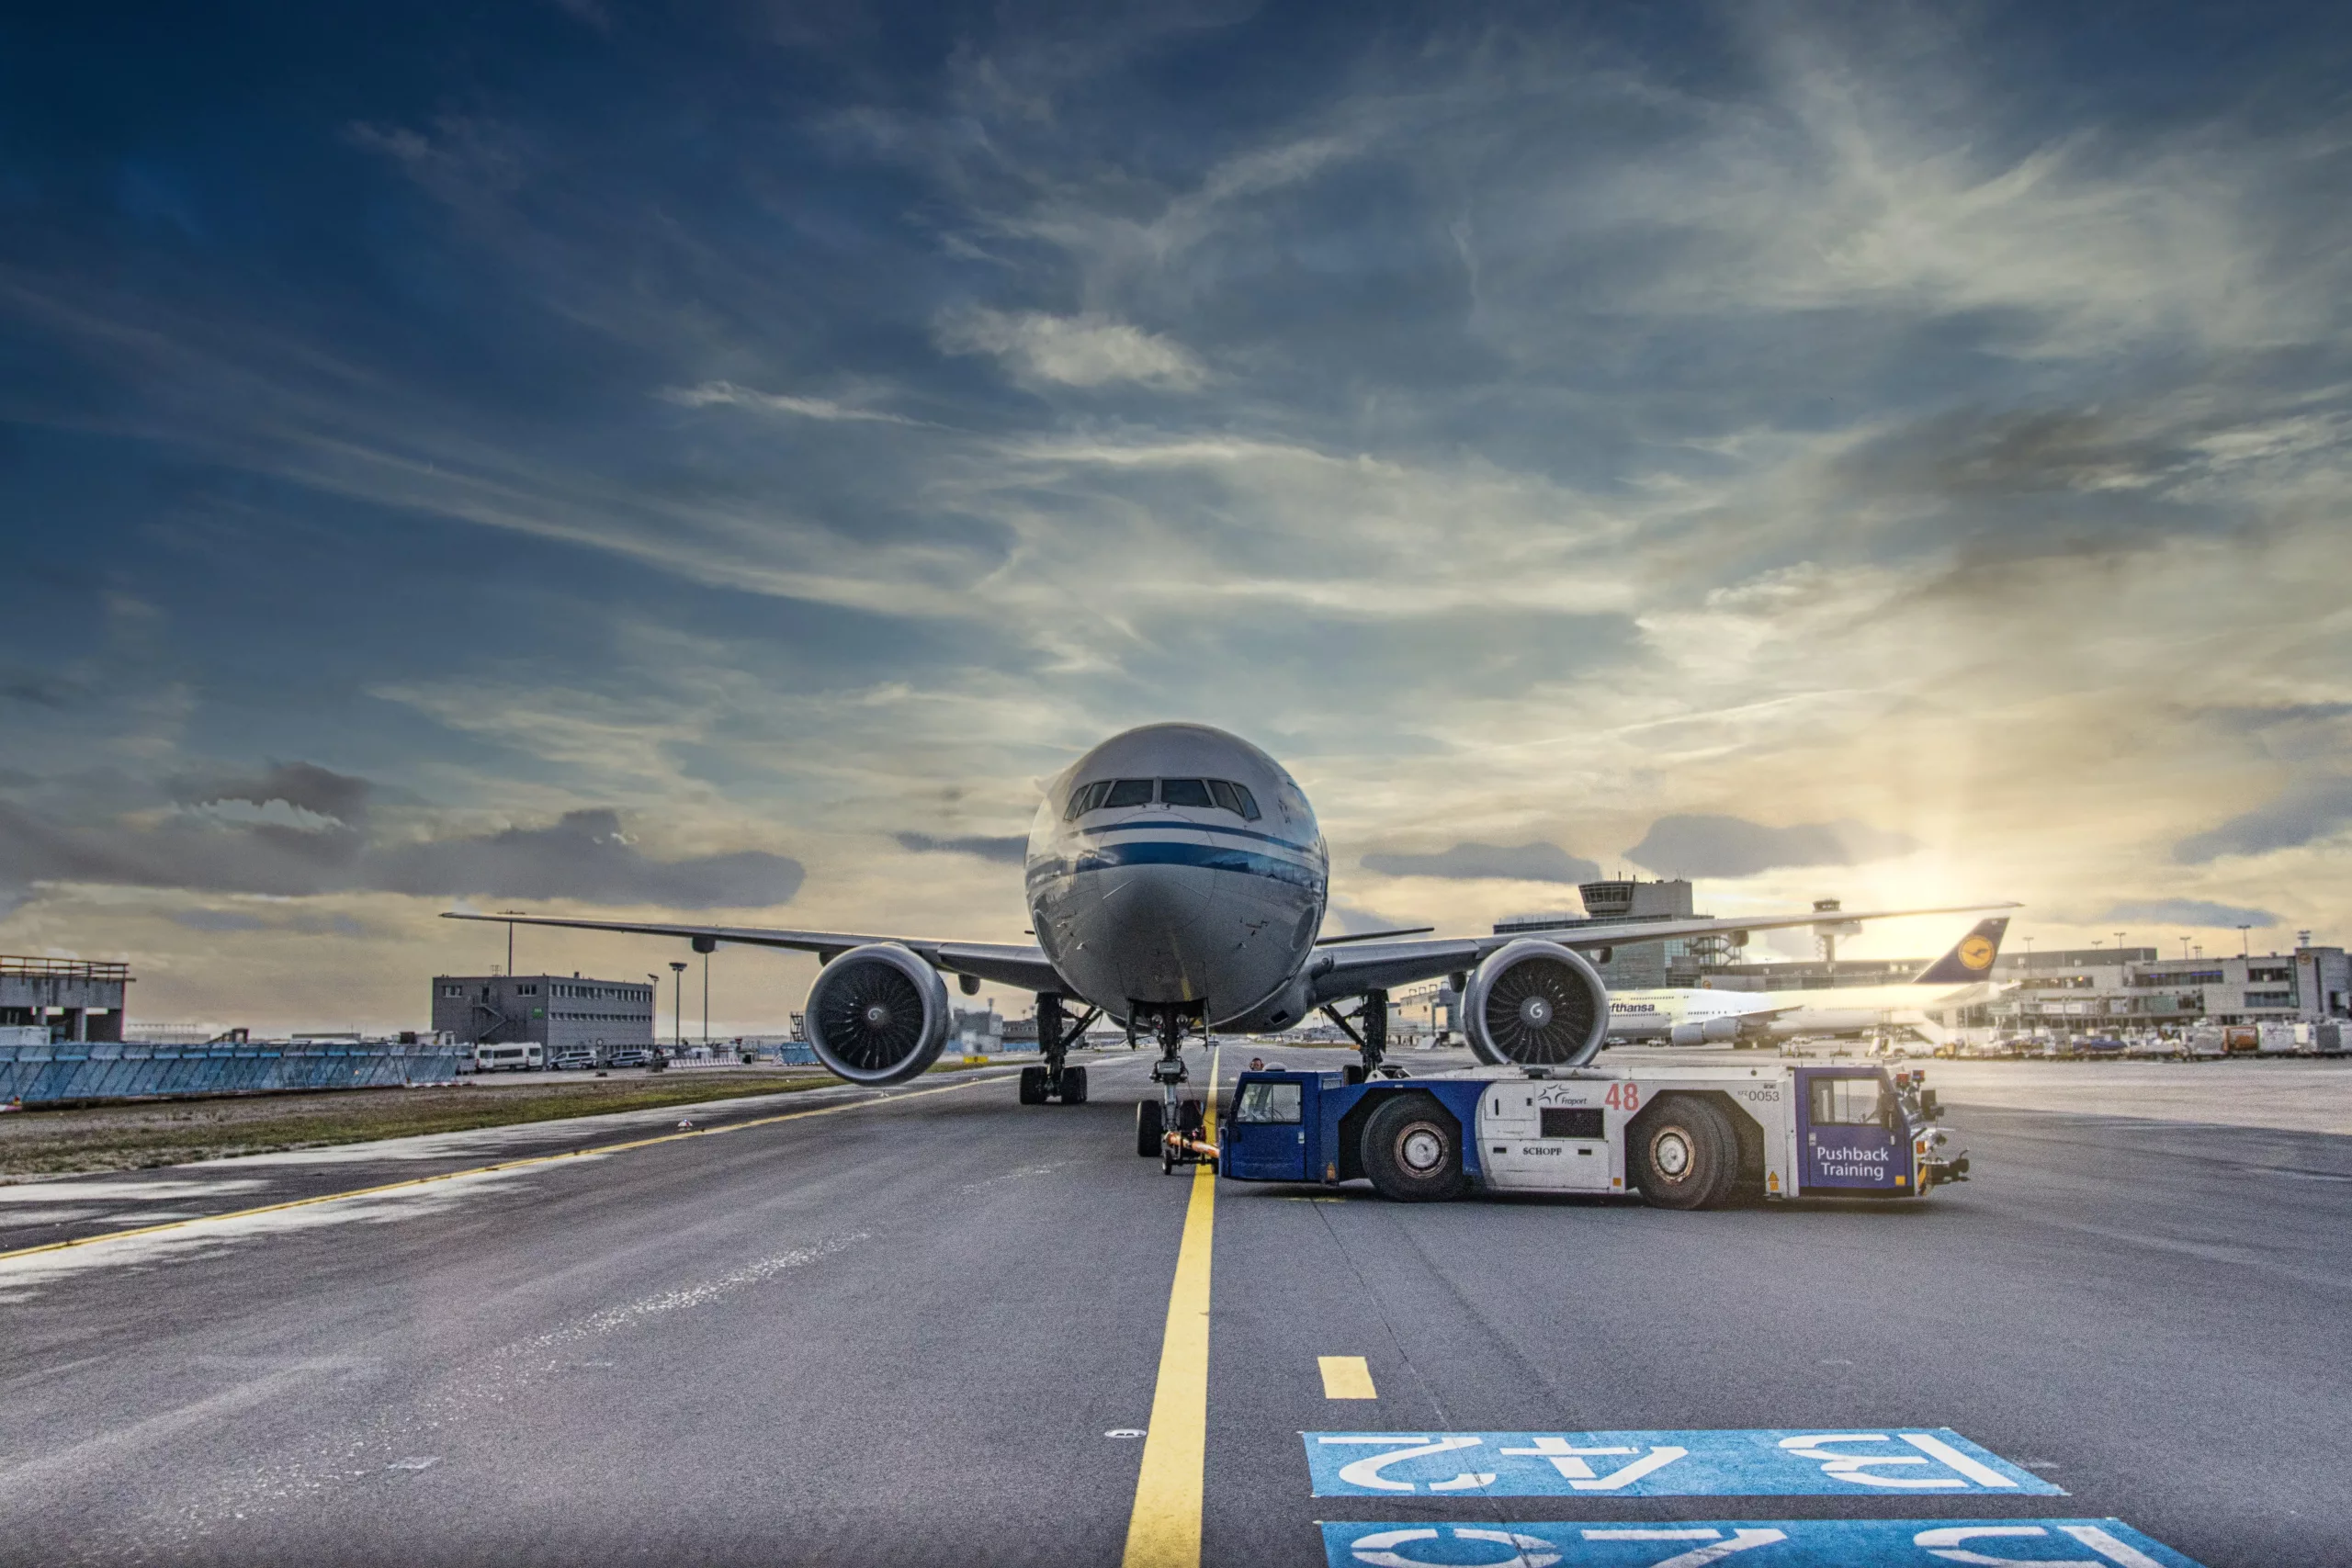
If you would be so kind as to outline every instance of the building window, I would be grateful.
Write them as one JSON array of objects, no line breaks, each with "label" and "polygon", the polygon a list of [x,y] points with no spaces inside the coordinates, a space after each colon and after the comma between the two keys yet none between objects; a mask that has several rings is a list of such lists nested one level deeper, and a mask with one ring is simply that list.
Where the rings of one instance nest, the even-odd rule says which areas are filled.
[{"label": "building window", "polygon": [[442,994],[445,998],[463,998],[463,987],[458,986],[444,986]]},{"label": "building window", "polygon": [[2250,991],[2245,993],[2245,1005],[2250,1008],[2280,1008],[2295,1006],[2295,998],[2293,990],[2275,991]]},{"label": "building window", "polygon": [[2249,967],[2247,974],[2249,983],[2280,983],[2290,982],[2292,978],[2291,969],[2287,967]]}]

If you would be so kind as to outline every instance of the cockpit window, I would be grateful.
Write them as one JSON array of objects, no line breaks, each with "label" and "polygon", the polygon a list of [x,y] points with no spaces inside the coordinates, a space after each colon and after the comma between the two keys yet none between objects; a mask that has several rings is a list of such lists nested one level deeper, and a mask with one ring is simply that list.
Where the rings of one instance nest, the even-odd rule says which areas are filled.
[{"label": "cockpit window", "polygon": [[1149,779],[1122,779],[1112,784],[1101,804],[1101,808],[1133,807],[1149,804],[1153,797],[1153,781]]},{"label": "cockpit window", "polygon": [[1099,781],[1083,786],[1072,793],[1066,816],[1069,819],[1074,819],[1087,812],[1100,808],[1104,797],[1112,787],[1112,781]]},{"label": "cockpit window", "polygon": [[1215,806],[1207,781],[1194,778],[1168,778],[1160,781],[1161,801],[1167,806],[1207,809]]},{"label": "cockpit window", "polygon": [[1208,781],[1208,787],[1217,806],[1250,820],[1259,819],[1260,813],[1255,801],[1246,787],[1227,781]]}]

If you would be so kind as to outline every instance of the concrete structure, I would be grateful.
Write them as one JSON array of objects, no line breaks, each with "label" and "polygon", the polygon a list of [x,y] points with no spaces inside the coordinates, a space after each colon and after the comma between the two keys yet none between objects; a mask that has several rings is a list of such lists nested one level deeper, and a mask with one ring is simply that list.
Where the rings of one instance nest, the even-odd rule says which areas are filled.
[{"label": "concrete structure", "polygon": [[0,955],[0,1028],[45,1030],[49,1040],[62,1042],[119,1042],[122,1038],[127,986],[132,982],[127,964]]},{"label": "concrete structure", "polygon": [[540,1043],[551,1053],[568,1047],[646,1049],[653,1044],[654,987],[650,983],[595,979],[574,975],[435,976],[433,982],[433,1030],[448,1032],[463,1043]]}]

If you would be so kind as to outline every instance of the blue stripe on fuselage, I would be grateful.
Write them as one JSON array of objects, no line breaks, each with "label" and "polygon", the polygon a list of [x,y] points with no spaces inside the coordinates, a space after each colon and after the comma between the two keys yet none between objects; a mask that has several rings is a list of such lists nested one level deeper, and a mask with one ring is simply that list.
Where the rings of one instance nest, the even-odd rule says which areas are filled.
[{"label": "blue stripe on fuselage", "polygon": [[1160,840],[1103,845],[1086,850],[1074,858],[1041,863],[1031,867],[1029,878],[1073,874],[1135,865],[1179,865],[1258,875],[1311,889],[1321,889],[1326,879],[1317,869],[1237,847]]},{"label": "blue stripe on fuselage", "polygon": [[1311,845],[1304,845],[1263,831],[1214,823],[1199,823],[1162,817],[1156,819],[1135,820],[1080,829],[1081,836],[1093,837],[1115,833],[1166,832],[1172,829],[1208,832],[1244,838],[1271,844],[1305,855],[1312,855],[1316,852]]}]

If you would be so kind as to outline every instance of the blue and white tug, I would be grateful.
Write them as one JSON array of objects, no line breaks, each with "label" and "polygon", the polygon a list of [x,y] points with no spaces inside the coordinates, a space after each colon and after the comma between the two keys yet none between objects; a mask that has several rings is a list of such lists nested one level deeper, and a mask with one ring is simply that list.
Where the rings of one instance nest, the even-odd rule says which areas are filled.
[{"label": "blue and white tug", "polygon": [[1692,1210],[1747,1200],[1833,1197],[1914,1198],[1968,1175],[1968,1156],[1938,1123],[1942,1109],[1917,1069],[1893,1073],[1870,1064],[1487,1069],[1416,1078],[1272,1068],[1242,1074],[1219,1132],[1218,1173],[1228,1179],[1334,1185],[1362,1177],[1392,1201],[1445,1201],[1475,1191],[1639,1195],[1653,1205]]}]

